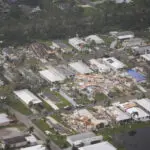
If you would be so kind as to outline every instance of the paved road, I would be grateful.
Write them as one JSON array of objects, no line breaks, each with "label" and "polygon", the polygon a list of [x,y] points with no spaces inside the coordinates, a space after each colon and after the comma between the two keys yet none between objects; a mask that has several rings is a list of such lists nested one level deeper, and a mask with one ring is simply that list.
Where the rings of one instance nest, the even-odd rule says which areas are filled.
[{"label": "paved road", "polygon": [[[37,137],[43,141],[45,141],[47,138],[47,136],[38,128],[37,127],[35,124],[33,124],[31,120],[26,116],[13,109],[9,107],[9,109],[14,115],[15,113],[16,118],[21,122],[28,128],[32,126],[34,127],[34,133]],[[52,140],[51,142],[50,146],[51,144],[51,149],[54,150],[61,150]]]}]

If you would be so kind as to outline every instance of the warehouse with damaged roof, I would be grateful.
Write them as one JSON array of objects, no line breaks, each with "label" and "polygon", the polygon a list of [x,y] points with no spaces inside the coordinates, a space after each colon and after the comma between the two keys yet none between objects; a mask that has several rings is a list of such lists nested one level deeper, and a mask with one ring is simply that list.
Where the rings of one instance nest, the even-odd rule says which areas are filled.
[{"label": "warehouse with damaged roof", "polygon": [[94,72],[88,67],[90,66],[88,66],[84,63],[81,61],[77,61],[79,62],[74,62],[69,64],[69,66],[73,69],[78,73],[83,74],[88,74]]},{"label": "warehouse with damaged roof", "polygon": [[48,69],[40,71],[39,72],[42,78],[43,78],[49,82],[52,82],[50,83],[60,81],[61,82],[65,80],[66,78],[66,76],[58,71],[58,70],[51,66],[48,66]]},{"label": "warehouse with damaged roof", "polygon": [[100,44],[104,43],[104,40],[102,39],[97,35],[90,35],[86,37],[85,40],[86,42],[90,42],[94,41],[96,44]]},{"label": "warehouse with damaged roof", "polygon": [[116,71],[122,69],[126,67],[126,65],[117,59],[113,57],[109,57],[107,58],[103,58],[103,62],[107,65],[113,70]]},{"label": "warehouse with damaged roof", "polygon": [[122,122],[129,121],[131,118],[131,116],[130,116],[124,112],[120,110],[120,109],[115,106],[110,106],[112,107],[108,107],[104,110],[106,110],[107,114],[111,116],[111,118],[117,122]]},{"label": "warehouse with damaged roof", "polygon": [[117,150],[117,148],[116,148],[111,144],[108,142],[107,141],[99,143],[86,146],[78,148],[80,149],[78,150]]},{"label": "warehouse with damaged roof", "polygon": [[150,116],[149,114],[139,107],[138,106],[134,101],[133,99],[131,103],[131,101],[129,102],[124,103],[120,104],[119,105],[120,109],[121,109],[132,117],[134,120],[139,121],[148,121]]},{"label": "warehouse with damaged roof", "polygon": [[103,63],[101,59],[90,59],[89,61],[91,65],[91,67],[93,70],[97,70],[101,73],[105,73],[110,71],[110,69],[107,65]]},{"label": "warehouse with damaged roof", "polygon": [[79,51],[81,51],[85,50],[85,46],[87,43],[78,37],[73,37],[75,38],[70,38],[68,41],[69,44]]},{"label": "warehouse with damaged roof", "polygon": [[144,99],[136,100],[134,101],[142,108],[149,113],[150,113],[150,99],[148,98],[142,98]]},{"label": "warehouse with damaged roof", "polygon": [[150,62],[150,54],[142,54],[144,55],[140,55],[141,59],[145,61]]}]

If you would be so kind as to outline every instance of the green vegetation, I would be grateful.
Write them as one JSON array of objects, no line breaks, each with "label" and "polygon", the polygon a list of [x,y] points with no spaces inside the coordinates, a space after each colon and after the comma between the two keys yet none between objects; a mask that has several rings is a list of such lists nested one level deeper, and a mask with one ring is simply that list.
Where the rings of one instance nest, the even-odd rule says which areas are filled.
[{"label": "green vegetation", "polygon": [[43,102],[42,102],[44,107],[45,107],[47,111],[53,111],[53,109],[48,103],[43,100]]},{"label": "green vegetation", "polygon": [[38,129],[39,128],[44,132],[47,130],[51,130],[49,126],[44,120],[40,119],[33,122],[37,125]]},{"label": "green vegetation", "polygon": [[86,7],[82,8],[84,9],[84,16],[91,16],[93,13],[94,15],[95,9],[92,7]]},{"label": "green vegetation", "polygon": [[53,94],[61,101],[55,105],[59,106],[58,107],[62,108],[66,106],[70,106],[71,104],[62,96],[57,92],[53,92]]},{"label": "green vegetation", "polygon": [[38,42],[45,44],[48,46],[51,46],[52,44],[52,42],[48,40],[38,40]]},{"label": "green vegetation", "polygon": [[56,120],[60,122],[62,121],[62,117],[59,113],[55,113],[52,115],[50,116],[52,117]]},{"label": "green vegetation", "polygon": [[83,95],[83,94],[80,96],[81,97],[76,100],[78,104],[84,104],[82,105],[89,104],[92,102],[88,99],[87,95]]},{"label": "green vegetation", "polygon": [[[62,39],[74,36],[77,32],[80,36],[84,36],[88,34],[95,33],[102,33],[107,32],[113,30],[134,30],[140,32],[145,35],[144,30],[147,30],[150,24],[150,5],[149,0],[133,0],[133,2],[128,4],[127,3],[117,4],[111,1],[107,1],[99,5],[97,5],[95,9],[91,8],[82,8],[77,6],[80,4],[73,1],[66,1],[72,6],[64,11],[58,8],[57,5],[60,2],[52,3],[52,0],[39,0],[33,3],[23,1],[19,3],[24,3],[28,4],[33,7],[39,5],[41,9],[41,11],[37,13],[31,15],[24,13],[22,9],[16,4],[10,6],[10,12],[6,15],[1,14],[0,33],[0,39],[6,39],[3,44],[24,44],[24,43],[39,39],[47,42],[50,39],[58,39],[56,38]],[[150,37],[148,32],[146,32],[147,36]],[[47,45],[50,45],[49,41]]]},{"label": "green vegetation", "polygon": [[55,132],[53,128],[50,128],[48,124],[43,120],[37,120],[33,122],[37,125],[37,127],[43,131],[44,132],[47,130],[51,132],[51,134],[49,136],[50,139],[52,140],[62,148],[65,148],[69,146],[69,145],[66,140],[66,136],[63,136],[56,132],[56,130]]},{"label": "green vegetation", "polygon": [[[19,124],[21,123],[17,124],[19,123],[15,124],[11,124],[7,125],[7,128],[16,128],[20,130],[21,131],[22,131],[26,130],[26,126],[25,128],[24,124]],[[5,126],[0,126],[0,129],[6,128],[6,124]]]},{"label": "green vegetation", "polygon": [[27,106],[26,106],[18,99],[17,99],[12,95],[10,95],[7,100],[7,104],[14,109],[25,115],[30,115],[32,113]]},{"label": "green vegetation", "polygon": [[103,93],[96,93],[94,98],[96,101],[100,101],[103,100],[101,101],[108,99],[106,95]]}]

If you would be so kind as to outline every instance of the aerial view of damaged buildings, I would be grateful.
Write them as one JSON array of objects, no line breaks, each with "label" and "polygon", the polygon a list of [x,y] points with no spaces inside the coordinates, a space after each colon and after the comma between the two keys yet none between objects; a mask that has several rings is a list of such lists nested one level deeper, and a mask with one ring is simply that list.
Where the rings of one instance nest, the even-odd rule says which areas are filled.
[{"label": "aerial view of damaged buildings", "polygon": [[150,120],[150,61],[150,46],[147,39],[139,38],[132,31],[115,32],[104,35],[90,35],[86,37],[80,37],[78,36],[68,39],[63,40],[37,41],[24,46],[9,47],[1,48],[0,61],[1,70],[0,71],[0,97],[1,101],[0,120],[0,133],[1,147],[8,147],[23,150],[45,150],[44,140],[49,138],[53,144],[50,144],[52,149],[66,148],[76,146],[79,150],[96,149],[106,149],[113,150],[118,149],[105,140],[99,130],[119,126],[124,122],[132,123],[135,122],[145,122]]}]

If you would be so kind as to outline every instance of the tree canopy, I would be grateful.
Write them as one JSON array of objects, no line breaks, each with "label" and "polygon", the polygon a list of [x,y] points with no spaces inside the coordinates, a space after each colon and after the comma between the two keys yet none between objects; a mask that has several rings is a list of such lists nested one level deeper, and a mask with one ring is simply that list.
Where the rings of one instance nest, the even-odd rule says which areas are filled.
[{"label": "tree canopy", "polygon": [[73,36],[77,33],[82,36],[83,35],[87,35],[93,33],[105,32],[116,29],[117,30],[123,29],[124,30],[143,30],[150,26],[150,5],[149,0],[134,0],[130,4],[125,3],[119,4],[109,1],[107,1],[102,4],[98,5],[94,12],[93,12],[87,16],[84,15],[84,9],[80,8],[76,5],[71,3],[71,1],[66,1],[70,4],[70,8],[63,11],[57,7],[57,4],[50,0],[37,0],[39,1],[32,0],[28,0],[25,2],[31,6],[39,5],[41,7],[42,11],[32,14],[26,14],[19,8],[17,3],[12,5],[9,13],[3,17],[3,21],[0,22],[0,35],[0,39],[6,39],[7,42],[13,42],[22,43],[31,41],[34,39],[63,38],[67,38]]}]

